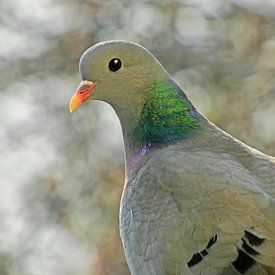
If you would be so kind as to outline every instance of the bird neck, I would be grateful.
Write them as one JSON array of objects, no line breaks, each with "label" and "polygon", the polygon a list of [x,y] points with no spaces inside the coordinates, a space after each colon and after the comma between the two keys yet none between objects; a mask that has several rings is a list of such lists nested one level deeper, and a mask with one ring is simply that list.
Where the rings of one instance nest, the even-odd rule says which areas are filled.
[{"label": "bird neck", "polygon": [[154,83],[149,87],[140,116],[137,126],[133,132],[133,137],[140,146],[143,147],[150,144],[152,146],[159,146],[178,141],[189,137],[195,129],[199,127],[201,123],[199,114],[183,92],[174,82],[159,82],[158,83]]},{"label": "bird neck", "polygon": [[136,165],[153,151],[154,149],[166,146],[192,137],[197,129],[200,128],[205,119],[193,106],[179,86],[171,80],[154,83],[147,88],[143,106],[142,106],[135,126],[128,133],[124,133],[124,137],[126,157],[126,165],[131,166]]}]

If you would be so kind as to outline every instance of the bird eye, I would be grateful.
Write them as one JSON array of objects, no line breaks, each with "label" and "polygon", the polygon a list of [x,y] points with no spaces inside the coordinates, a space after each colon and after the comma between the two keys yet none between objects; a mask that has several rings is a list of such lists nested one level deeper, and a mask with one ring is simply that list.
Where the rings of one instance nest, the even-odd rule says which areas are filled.
[{"label": "bird eye", "polygon": [[110,71],[114,72],[119,70],[120,69],[122,64],[120,59],[116,58],[113,58],[109,63],[109,67]]}]

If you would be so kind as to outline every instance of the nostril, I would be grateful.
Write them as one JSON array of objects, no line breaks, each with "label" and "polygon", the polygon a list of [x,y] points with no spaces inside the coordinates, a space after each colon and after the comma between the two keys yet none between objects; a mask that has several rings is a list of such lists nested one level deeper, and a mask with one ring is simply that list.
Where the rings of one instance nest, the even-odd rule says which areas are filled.
[{"label": "nostril", "polygon": [[79,94],[89,93],[93,88],[93,85],[85,84],[84,85],[80,87],[79,92]]},{"label": "nostril", "polygon": [[90,87],[83,87],[81,88],[83,89],[79,90],[79,94],[87,93],[90,89],[92,87],[88,86]]}]

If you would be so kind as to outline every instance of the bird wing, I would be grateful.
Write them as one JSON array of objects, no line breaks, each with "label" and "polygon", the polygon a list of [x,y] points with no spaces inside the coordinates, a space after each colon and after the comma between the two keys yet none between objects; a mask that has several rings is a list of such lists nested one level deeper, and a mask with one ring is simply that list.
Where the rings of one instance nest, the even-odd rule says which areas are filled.
[{"label": "bird wing", "polygon": [[[266,192],[266,184],[254,177],[255,171],[250,171],[241,164],[230,154],[219,154],[209,151],[199,151],[185,152],[181,151],[165,154],[156,159],[165,159],[164,163],[158,163],[158,167],[162,169],[162,176],[159,180],[164,187],[169,188],[177,206],[178,212],[176,219],[184,219],[183,226],[188,219],[192,225],[191,230],[183,227],[184,235],[180,241],[186,246],[186,239],[188,240],[187,244],[192,252],[192,255],[186,264],[194,274],[233,274],[233,270],[243,273],[252,274],[275,274],[275,201],[274,194]],[[261,159],[261,167],[265,166],[270,168],[261,170],[266,174],[262,177],[275,184],[274,170],[275,164],[272,159],[267,159],[265,165]]]}]

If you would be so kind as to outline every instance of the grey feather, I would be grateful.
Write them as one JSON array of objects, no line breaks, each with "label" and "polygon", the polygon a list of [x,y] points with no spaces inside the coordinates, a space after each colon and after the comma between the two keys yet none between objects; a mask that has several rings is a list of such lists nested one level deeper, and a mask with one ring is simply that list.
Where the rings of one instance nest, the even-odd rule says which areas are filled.
[{"label": "grey feather", "polygon": [[[203,275],[228,274],[275,274],[275,159],[260,152],[240,142],[214,125],[198,112],[181,89],[175,83],[159,62],[145,49],[137,44],[124,41],[110,41],[104,43],[100,43],[86,51],[81,59],[80,66],[81,74],[85,84],[81,92],[85,92],[90,84],[89,100],[102,100],[110,104],[115,110],[120,120],[124,137],[126,170],[125,184],[121,201],[120,218],[120,230],[126,257],[131,273],[135,275],[197,274]],[[166,83],[174,94],[169,103],[173,102],[182,106],[182,112],[164,112],[167,119],[176,114],[175,124],[164,124],[166,128],[156,128],[162,130],[161,135],[155,130],[152,142],[148,142],[148,133],[135,137],[136,129],[150,131],[142,117],[143,109],[149,112],[153,128],[160,121],[160,116],[146,100],[150,92],[166,94],[167,88],[158,91],[151,88],[153,83]],[[189,120],[198,122],[201,127],[190,126],[191,135],[178,135],[176,139],[169,138],[169,130],[176,131],[183,129],[186,134],[186,124]],[[108,71],[108,62],[114,58],[120,58],[120,65],[117,72]],[[80,104],[76,94],[71,102],[71,110]],[[153,105],[158,110],[163,110],[167,101],[162,100],[161,106]],[[147,143],[142,145],[144,135]],[[181,119],[188,113],[188,119]]]}]

